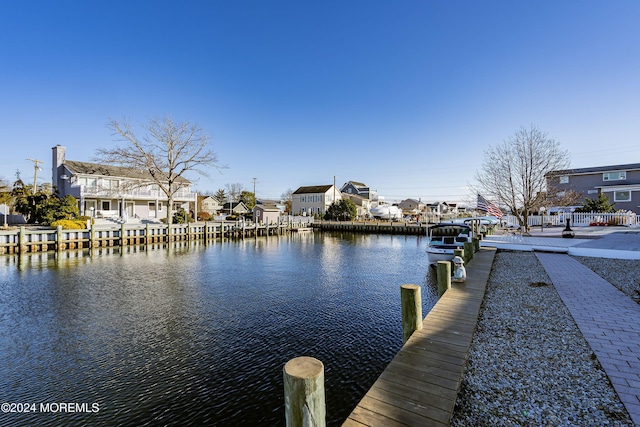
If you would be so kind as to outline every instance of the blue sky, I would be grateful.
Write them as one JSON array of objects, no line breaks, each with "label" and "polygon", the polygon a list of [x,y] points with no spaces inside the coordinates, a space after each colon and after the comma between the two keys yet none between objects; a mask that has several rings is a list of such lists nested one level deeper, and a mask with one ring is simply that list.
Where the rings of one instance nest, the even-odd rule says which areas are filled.
[{"label": "blue sky", "polygon": [[252,192],[255,177],[257,198],[279,198],[284,191],[301,186],[360,180],[391,202],[411,197],[424,200],[471,201],[475,198],[467,188],[482,163],[484,150],[509,138],[522,126],[536,125],[570,150],[573,168],[640,162],[640,2],[634,1],[348,1],[104,1],[9,1],[4,3],[0,23],[0,177],[13,182],[17,168],[27,182],[33,179],[33,164],[27,157],[45,161],[38,182],[51,180],[51,146],[66,145],[68,160],[90,161],[97,148],[116,144],[106,125],[110,117],[144,124],[150,118],[170,115],[176,120],[199,124],[212,138],[212,147],[227,170],[211,170],[208,178],[193,176],[198,191],[215,191],[229,183],[239,183]]}]

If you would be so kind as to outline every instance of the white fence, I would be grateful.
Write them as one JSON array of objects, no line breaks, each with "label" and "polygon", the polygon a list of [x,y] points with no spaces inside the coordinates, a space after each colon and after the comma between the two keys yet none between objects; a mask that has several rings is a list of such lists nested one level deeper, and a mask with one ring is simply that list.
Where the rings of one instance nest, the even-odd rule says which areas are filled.
[{"label": "white fence", "polygon": [[[640,216],[632,212],[616,213],[603,213],[597,212],[579,213],[576,212],[557,215],[544,215],[544,226],[565,226],[567,217],[571,219],[571,226],[621,225],[622,226],[640,226]],[[530,227],[535,226],[541,226],[543,215],[532,215],[528,217],[528,224]],[[510,227],[519,227],[517,218],[511,215],[506,215],[506,224]]]}]

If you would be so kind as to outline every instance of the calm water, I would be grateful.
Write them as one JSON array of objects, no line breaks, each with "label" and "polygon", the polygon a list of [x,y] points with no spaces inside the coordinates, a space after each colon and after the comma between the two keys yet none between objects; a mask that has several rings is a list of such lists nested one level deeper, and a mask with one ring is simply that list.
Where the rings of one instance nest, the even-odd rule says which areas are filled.
[{"label": "calm water", "polygon": [[[35,403],[36,414],[0,413],[0,425],[151,425],[284,426],[283,365],[294,356],[314,356],[324,363],[328,425],[340,425],[401,346],[400,284],[421,283],[425,315],[435,302],[435,290],[421,237],[313,233],[289,236],[178,245],[170,249],[133,247],[120,254],[118,248],[25,256],[0,256],[0,402]],[[77,413],[64,412],[59,404],[69,402]],[[46,414],[40,404],[50,404]]]}]

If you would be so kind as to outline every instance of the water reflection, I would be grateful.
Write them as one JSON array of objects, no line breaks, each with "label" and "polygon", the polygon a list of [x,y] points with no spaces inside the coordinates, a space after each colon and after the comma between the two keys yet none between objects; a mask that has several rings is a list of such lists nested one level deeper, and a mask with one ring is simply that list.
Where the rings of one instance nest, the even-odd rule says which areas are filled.
[{"label": "water reflection", "polygon": [[136,246],[0,257],[0,383],[0,401],[31,402],[98,402],[99,413],[3,414],[3,425],[234,425],[284,425],[282,367],[290,358],[305,355],[316,357],[325,363],[328,425],[340,425],[401,345],[399,286],[404,283],[422,284],[426,312],[435,302],[435,288],[429,281],[432,273],[418,237],[304,233],[230,241],[178,243],[170,246]]}]

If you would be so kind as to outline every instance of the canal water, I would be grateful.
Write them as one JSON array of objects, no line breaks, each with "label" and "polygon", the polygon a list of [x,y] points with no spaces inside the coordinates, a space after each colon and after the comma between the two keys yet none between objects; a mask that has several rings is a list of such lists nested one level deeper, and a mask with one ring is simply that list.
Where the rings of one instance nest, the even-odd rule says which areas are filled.
[{"label": "canal water", "polygon": [[291,235],[208,242],[178,243],[169,248],[163,246],[96,249],[52,254],[0,255],[0,426],[162,425],[191,426],[285,426],[282,369],[287,361],[298,356],[312,356],[324,362],[327,411],[327,425],[341,425],[401,346],[400,284],[422,284],[424,315],[436,302],[436,284],[424,251],[425,241],[418,236],[405,236],[323,233],[302,233]]}]

